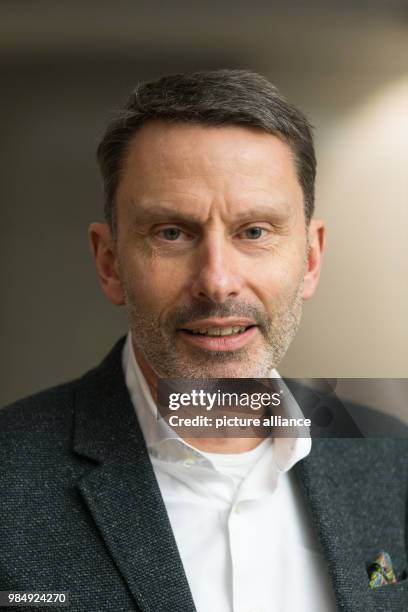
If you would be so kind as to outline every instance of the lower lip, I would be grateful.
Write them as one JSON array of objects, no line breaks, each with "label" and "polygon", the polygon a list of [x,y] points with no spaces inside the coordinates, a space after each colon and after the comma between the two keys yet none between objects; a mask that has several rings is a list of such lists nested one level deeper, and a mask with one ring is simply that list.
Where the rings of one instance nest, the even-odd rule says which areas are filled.
[{"label": "lower lip", "polygon": [[246,331],[228,336],[207,336],[195,334],[191,334],[183,330],[178,330],[184,341],[185,341],[191,345],[211,351],[232,351],[241,348],[250,342],[257,330],[256,326],[247,329]]}]

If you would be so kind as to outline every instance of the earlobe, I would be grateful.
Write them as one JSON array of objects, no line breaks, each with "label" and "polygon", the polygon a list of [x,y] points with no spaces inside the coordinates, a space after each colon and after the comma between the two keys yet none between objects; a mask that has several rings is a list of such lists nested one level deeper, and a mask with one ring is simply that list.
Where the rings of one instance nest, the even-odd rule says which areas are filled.
[{"label": "earlobe", "polygon": [[314,295],[319,281],[326,238],[325,226],[323,220],[312,219],[309,225],[308,236],[309,238],[307,259],[304,277],[303,296],[304,301],[305,300],[309,299]]},{"label": "earlobe", "polygon": [[102,290],[109,301],[116,305],[124,305],[124,295],[121,280],[118,273],[117,258],[112,235],[110,227],[105,223],[92,223],[89,228],[89,238],[91,251],[95,260],[97,273]]}]

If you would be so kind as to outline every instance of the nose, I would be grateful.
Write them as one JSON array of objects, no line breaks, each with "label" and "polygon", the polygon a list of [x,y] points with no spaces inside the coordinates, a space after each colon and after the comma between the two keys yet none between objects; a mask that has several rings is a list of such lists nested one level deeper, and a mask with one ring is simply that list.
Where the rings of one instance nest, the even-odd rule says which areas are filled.
[{"label": "nose", "polygon": [[218,304],[224,303],[227,299],[237,297],[241,292],[243,285],[243,279],[239,269],[238,255],[234,250],[232,246],[221,233],[214,232],[203,239],[196,253],[197,257],[196,272],[191,289],[193,297],[201,300],[205,299]]}]

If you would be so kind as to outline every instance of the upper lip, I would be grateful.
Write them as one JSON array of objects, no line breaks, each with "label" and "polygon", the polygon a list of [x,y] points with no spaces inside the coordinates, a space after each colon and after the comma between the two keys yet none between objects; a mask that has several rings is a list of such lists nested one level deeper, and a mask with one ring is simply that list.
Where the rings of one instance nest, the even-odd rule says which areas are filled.
[{"label": "upper lip", "polygon": [[194,330],[208,328],[222,328],[238,326],[244,326],[246,327],[256,325],[256,323],[252,320],[247,319],[243,318],[227,318],[219,318],[205,319],[193,321],[181,327],[180,329]]}]

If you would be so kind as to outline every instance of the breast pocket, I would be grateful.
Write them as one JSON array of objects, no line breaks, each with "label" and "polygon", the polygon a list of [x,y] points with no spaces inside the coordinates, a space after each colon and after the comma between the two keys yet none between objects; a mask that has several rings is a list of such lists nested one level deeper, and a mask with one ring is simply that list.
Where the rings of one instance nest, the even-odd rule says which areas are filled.
[{"label": "breast pocket", "polygon": [[378,588],[370,589],[371,599],[373,603],[373,607],[372,608],[373,612],[408,612],[408,577],[399,582],[394,584],[389,584]]}]

